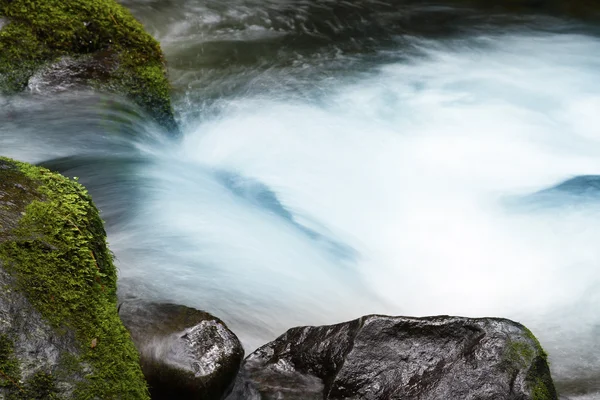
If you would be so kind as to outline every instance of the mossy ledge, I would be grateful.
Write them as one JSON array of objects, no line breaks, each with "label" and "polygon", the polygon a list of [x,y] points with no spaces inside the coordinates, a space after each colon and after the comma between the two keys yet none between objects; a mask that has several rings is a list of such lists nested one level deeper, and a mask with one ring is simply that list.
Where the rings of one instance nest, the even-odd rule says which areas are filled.
[{"label": "mossy ledge", "polygon": [[[529,367],[526,374],[525,381],[531,392],[531,400],[556,400],[558,397],[551,375],[547,358],[547,354],[534,334],[527,328],[522,325],[524,336],[518,340],[510,340],[505,355],[506,364],[508,369],[521,368],[525,368]],[[512,372],[517,373],[516,369]]]},{"label": "mossy ledge", "polygon": [[43,66],[66,56],[96,61],[88,76],[90,85],[118,92],[125,95],[148,111],[166,128],[173,131],[177,129],[172,109],[164,59],[159,43],[149,35],[127,9],[112,0],[0,0],[0,15],[9,21],[0,31],[0,92],[11,93],[21,91],[26,87],[31,76]]},{"label": "mossy ledge", "polygon": [[[77,376],[70,399],[149,399],[148,391],[139,364],[139,356],[117,313],[116,282],[116,270],[106,244],[104,227],[97,210],[84,187],[77,183],[46,169],[0,157],[0,193],[8,194],[8,201],[0,201],[0,265],[15,281],[13,290],[24,294],[28,301],[59,336],[73,335],[79,354],[63,354],[60,364],[64,376]],[[13,355],[12,339],[4,333],[0,337],[0,389],[9,387],[9,398],[61,398],[52,390],[60,384],[61,370],[37,373],[25,382],[20,382],[19,362]],[[52,393],[52,397],[28,397],[27,391],[37,387]],[[16,224],[12,218],[15,214],[20,216]]]}]

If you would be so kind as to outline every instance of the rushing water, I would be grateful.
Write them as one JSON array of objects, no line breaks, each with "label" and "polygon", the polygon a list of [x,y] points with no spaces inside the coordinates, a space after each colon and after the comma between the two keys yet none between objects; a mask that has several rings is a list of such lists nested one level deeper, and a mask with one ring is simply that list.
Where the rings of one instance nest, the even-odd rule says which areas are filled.
[{"label": "rushing water", "polygon": [[489,16],[472,10],[389,2],[292,0],[167,1],[131,0],[125,2],[161,42],[168,58],[176,108],[183,128],[183,137],[172,139],[139,110],[120,97],[77,91],[52,92],[33,78],[28,93],[0,100],[0,154],[43,164],[79,179],[90,189],[106,220],[110,244],[118,259],[122,292],[204,308],[225,320],[250,350],[296,325],[333,323],[366,314],[499,316],[516,319],[531,328],[549,352],[553,373],[562,393],[580,399],[600,399],[600,177],[600,81],[600,38],[592,27],[548,17]]}]

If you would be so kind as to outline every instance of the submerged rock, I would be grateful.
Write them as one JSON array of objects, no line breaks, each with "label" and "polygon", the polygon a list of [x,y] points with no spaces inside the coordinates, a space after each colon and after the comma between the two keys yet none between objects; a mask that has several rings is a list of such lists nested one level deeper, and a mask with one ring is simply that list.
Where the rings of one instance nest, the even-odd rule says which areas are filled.
[{"label": "submerged rock", "polygon": [[158,42],[151,37],[126,9],[113,0],[47,0],[36,2],[25,0],[0,0],[0,93],[12,93],[22,91],[28,87],[32,90],[51,87],[57,90],[65,90],[73,86],[84,85],[120,93],[127,96],[150,113],[168,130],[177,130],[170,101],[169,87],[163,55]]},{"label": "submerged rock", "polygon": [[544,190],[538,193],[566,193],[572,195],[597,198],[600,194],[600,176],[596,175],[585,175],[581,176],[578,176],[565,181],[549,189]]},{"label": "submerged rock", "polygon": [[47,170],[0,157],[0,288],[0,399],[148,399],[148,392],[139,363],[139,357],[128,333],[118,317],[116,291],[116,270],[106,246],[105,232],[97,210],[82,185]]},{"label": "submerged rock", "polygon": [[238,339],[223,322],[207,313],[180,305],[152,303],[136,300],[130,300],[121,304],[119,313],[140,352],[142,368],[150,387],[152,399],[176,399],[180,400],[193,399],[220,399],[227,395],[231,388],[243,359],[244,351]]},{"label": "submerged rock", "polygon": [[473,400],[495,399],[544,400],[557,399],[544,352],[531,332],[518,323],[502,319],[474,319],[454,317],[407,318],[403,317],[367,316],[350,322],[330,326],[293,328],[274,341],[258,349],[245,360],[229,400],[246,399],[275,399],[296,400],[349,399],[386,400],[393,399],[446,400],[450,399]]}]

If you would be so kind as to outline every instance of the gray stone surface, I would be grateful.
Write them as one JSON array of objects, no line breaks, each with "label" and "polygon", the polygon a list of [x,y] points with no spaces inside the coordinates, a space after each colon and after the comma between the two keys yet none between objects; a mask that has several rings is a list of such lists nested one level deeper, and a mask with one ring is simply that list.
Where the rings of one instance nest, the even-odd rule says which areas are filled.
[{"label": "gray stone surface", "polygon": [[[66,371],[63,365],[65,355],[76,357],[79,355],[79,347],[72,332],[59,333],[48,325],[41,315],[31,305],[24,295],[12,289],[14,285],[14,279],[3,270],[0,262],[0,317],[0,334],[10,339],[14,352],[14,356],[18,360],[22,379],[16,383],[23,387],[25,382],[31,379],[35,374],[40,373],[61,376],[56,382],[56,394],[66,399],[72,397],[75,382],[83,380],[81,374],[65,375]],[[8,394],[17,392],[10,383],[4,387],[0,386],[0,399],[4,399]],[[90,369],[85,367],[84,372]]]},{"label": "gray stone surface", "polygon": [[330,326],[293,328],[277,339],[254,352],[245,360],[229,400],[279,399],[292,400],[330,399],[399,400],[439,400],[458,399],[465,400],[520,399],[553,400],[557,398],[544,353],[534,336],[522,325],[503,319],[473,319],[454,317],[411,318],[378,316],[366,316],[354,321]]}]

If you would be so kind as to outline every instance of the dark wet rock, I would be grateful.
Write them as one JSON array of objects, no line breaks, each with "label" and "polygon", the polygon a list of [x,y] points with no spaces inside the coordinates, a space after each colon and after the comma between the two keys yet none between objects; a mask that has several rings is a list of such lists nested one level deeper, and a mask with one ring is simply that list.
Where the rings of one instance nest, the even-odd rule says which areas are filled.
[{"label": "dark wet rock", "polygon": [[118,60],[115,54],[111,52],[99,52],[91,56],[80,57],[76,58],[70,57],[64,57],[53,63],[45,66],[41,68],[29,78],[27,86],[28,90],[35,92],[46,94],[52,94],[59,92],[75,89],[84,89],[88,87],[90,81],[105,82],[109,82],[112,74],[116,73],[118,66]]},{"label": "dark wet rock", "polygon": [[207,313],[180,305],[152,303],[136,300],[129,300],[121,304],[119,312],[124,324],[130,331],[133,339],[140,352],[142,368],[150,387],[152,399],[176,399],[180,400],[193,399],[219,399],[227,395],[231,388],[245,353],[238,339],[223,322]]},{"label": "dark wet rock", "polygon": [[116,284],[116,270],[106,245],[104,230],[96,208],[82,185],[44,169],[0,157],[0,399],[20,400],[43,399],[148,399],[148,392],[142,373],[137,352],[117,313]]},{"label": "dark wet rock", "polygon": [[531,332],[518,323],[502,319],[473,319],[454,317],[406,318],[402,317],[366,316],[354,321],[330,326],[293,328],[274,341],[262,347],[247,357],[238,376],[234,390],[227,400],[272,399],[298,400],[347,399],[460,400],[511,399],[553,400],[557,398],[544,352]]}]

